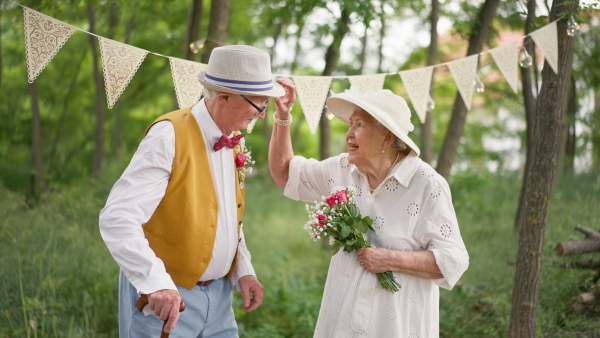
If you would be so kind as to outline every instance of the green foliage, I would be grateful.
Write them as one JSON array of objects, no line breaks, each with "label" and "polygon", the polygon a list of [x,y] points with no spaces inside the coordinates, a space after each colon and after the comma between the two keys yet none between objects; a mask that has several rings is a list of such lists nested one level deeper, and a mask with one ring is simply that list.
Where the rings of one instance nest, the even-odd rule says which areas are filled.
[{"label": "green foliage", "polygon": [[[0,310],[0,336],[79,337],[113,337],[117,335],[117,300],[118,268],[107,251],[97,229],[97,216],[104,203],[112,184],[123,170],[125,163],[111,166],[106,177],[96,183],[82,181],[69,186],[55,187],[38,207],[30,208],[24,203],[24,196],[0,187]],[[252,253],[254,267],[265,290],[263,305],[258,310],[248,313],[241,311],[242,304],[240,294],[235,292],[234,308],[242,337],[311,337],[317,318],[330,257],[327,250],[313,242],[302,228],[306,218],[304,203],[282,198],[282,191],[267,177],[252,176],[248,183],[248,204],[244,224],[247,244]],[[511,287],[514,277],[514,265],[506,263],[516,257],[517,239],[512,227],[521,178],[517,175],[502,176],[487,174],[453,176],[451,186],[462,235],[470,256],[470,266],[458,285],[451,291],[441,290],[440,313],[440,335],[463,337],[506,336],[511,308]],[[562,177],[556,184],[551,200],[544,246],[538,309],[538,336],[551,337],[571,337],[600,334],[600,322],[583,314],[570,312],[571,297],[586,290],[591,284],[594,271],[565,269],[563,265],[594,258],[593,254],[574,257],[557,257],[552,250],[559,241],[581,239],[581,235],[573,231],[575,223],[595,228],[600,222],[596,207],[600,202],[600,178],[594,175]]]}]

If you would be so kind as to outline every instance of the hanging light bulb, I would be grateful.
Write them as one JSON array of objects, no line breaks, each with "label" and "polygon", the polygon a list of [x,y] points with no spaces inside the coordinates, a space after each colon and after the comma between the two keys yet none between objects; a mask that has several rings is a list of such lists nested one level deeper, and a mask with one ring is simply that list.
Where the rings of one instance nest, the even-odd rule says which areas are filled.
[{"label": "hanging light bulb", "polygon": [[474,83],[474,89],[476,93],[483,93],[485,89],[485,87],[484,83],[480,80],[478,76],[476,76]]},{"label": "hanging light bulb", "polygon": [[427,100],[426,109],[428,113],[431,113],[435,107],[435,101],[430,97],[432,96],[428,96]]},{"label": "hanging light bulb", "polygon": [[532,62],[532,58],[527,51],[523,45],[522,47],[520,47],[519,59],[519,63],[521,67],[526,68],[530,67],[533,61]]},{"label": "hanging light bulb", "polygon": [[576,23],[573,16],[571,16],[568,21],[566,31],[569,36],[574,37],[579,34],[580,29],[579,25]]},{"label": "hanging light bulb", "polygon": [[193,53],[196,54],[201,50],[204,46],[205,39],[200,39],[202,40],[197,40],[191,43],[190,44],[190,48]]},{"label": "hanging light bulb", "polygon": [[333,114],[330,112],[327,116],[328,120],[332,120],[334,118],[334,114]]}]

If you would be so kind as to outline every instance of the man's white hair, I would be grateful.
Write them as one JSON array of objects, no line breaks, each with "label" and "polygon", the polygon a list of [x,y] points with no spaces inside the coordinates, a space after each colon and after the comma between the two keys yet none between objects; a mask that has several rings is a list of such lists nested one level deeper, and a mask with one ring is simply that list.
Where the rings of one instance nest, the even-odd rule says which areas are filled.
[{"label": "man's white hair", "polygon": [[206,88],[204,88],[203,94],[205,99],[207,99],[212,100],[216,98],[220,92]]}]

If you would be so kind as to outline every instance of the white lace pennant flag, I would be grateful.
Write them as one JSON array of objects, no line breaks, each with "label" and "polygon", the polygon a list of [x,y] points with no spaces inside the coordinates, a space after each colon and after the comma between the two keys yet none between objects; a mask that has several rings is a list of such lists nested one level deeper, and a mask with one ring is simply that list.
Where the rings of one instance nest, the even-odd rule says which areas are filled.
[{"label": "white lace pennant flag", "polygon": [[512,42],[498,47],[491,50],[490,51],[494,60],[498,66],[501,72],[515,93],[519,92],[518,91],[518,50],[517,41]]},{"label": "white lace pennant flag", "polygon": [[472,97],[473,95],[475,78],[477,70],[478,58],[478,53],[458,60],[447,63],[447,65],[457,85],[458,89],[468,111],[471,109]]},{"label": "white lace pennant flag", "polygon": [[529,34],[531,37],[543,53],[545,57],[549,64],[556,74],[558,73],[558,53],[557,30],[557,22],[555,21]]},{"label": "white lace pennant flag", "polygon": [[427,110],[427,102],[431,86],[431,81],[434,68],[433,66],[407,71],[398,72],[399,74],[412,104],[420,119],[421,123],[425,122]]},{"label": "white lace pennant flag", "polygon": [[375,74],[373,75],[349,76],[348,77],[351,85],[351,89],[356,89],[362,93],[366,93],[364,92],[379,90],[383,88],[383,86],[386,74]]},{"label": "white lace pennant flag", "polygon": [[102,57],[104,78],[107,97],[108,107],[112,108],[129,83],[132,78],[147,55],[148,51],[109,39],[105,38],[99,37],[99,41]]},{"label": "white lace pennant flag", "polygon": [[316,134],[322,112],[332,80],[332,78],[327,76],[296,76],[293,78],[300,103],[312,134]]},{"label": "white lace pennant flag", "polygon": [[197,75],[206,69],[208,65],[187,60],[171,57],[169,57],[173,80],[174,82],[179,108],[182,108],[191,106],[198,102],[203,92],[204,87],[202,85],[198,80]]},{"label": "white lace pennant flag", "polygon": [[37,77],[66,42],[75,31],[75,27],[71,26],[60,21],[28,8],[24,8],[24,19],[26,56],[28,72],[28,82],[33,83]]}]

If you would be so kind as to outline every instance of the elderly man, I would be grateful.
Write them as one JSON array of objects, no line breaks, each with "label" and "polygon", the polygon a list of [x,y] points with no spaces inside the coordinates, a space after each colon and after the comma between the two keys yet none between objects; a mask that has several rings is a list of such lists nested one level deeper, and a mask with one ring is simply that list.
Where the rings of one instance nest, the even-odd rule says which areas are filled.
[{"label": "elderly man", "polygon": [[[160,336],[164,320],[164,331],[174,337],[238,337],[232,305],[232,287],[236,285],[241,292],[245,311],[252,311],[262,304],[263,287],[256,278],[242,230],[242,217],[244,209],[244,181],[246,167],[237,155],[244,153],[243,136],[238,130],[245,129],[256,118],[263,119],[270,97],[283,97],[276,100],[278,110],[290,111],[294,87],[288,79],[281,80],[282,85],[273,82],[268,53],[249,46],[228,46],[213,49],[206,72],[197,75],[205,90],[205,97],[196,105],[163,115],[150,126],[126,170],[113,187],[106,205],[100,213],[100,232],[109,250],[121,269],[119,288],[119,329],[121,337]],[[140,312],[135,308],[139,295],[146,295],[149,304]],[[180,301],[185,301],[186,310],[179,314]]]}]

